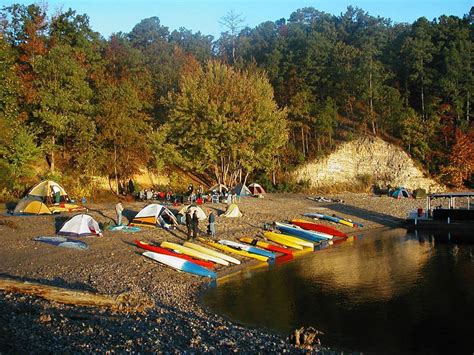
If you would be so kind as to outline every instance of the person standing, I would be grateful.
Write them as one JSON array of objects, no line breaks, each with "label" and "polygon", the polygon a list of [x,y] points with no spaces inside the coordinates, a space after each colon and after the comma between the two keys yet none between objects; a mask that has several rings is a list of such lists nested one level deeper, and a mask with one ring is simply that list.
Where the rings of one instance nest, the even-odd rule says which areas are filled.
[{"label": "person standing", "polygon": [[187,211],[185,215],[185,221],[187,229],[187,239],[188,241],[191,237],[192,229],[192,217],[190,211]]},{"label": "person standing", "polygon": [[195,240],[197,236],[198,231],[199,221],[197,214],[197,211],[195,210],[192,217],[192,233],[193,231],[192,239]]},{"label": "person standing", "polygon": [[211,237],[214,238],[216,234],[215,220],[215,216],[214,211],[210,210],[209,213],[208,221],[209,223],[208,229]]},{"label": "person standing", "polygon": [[117,226],[121,226],[122,224],[122,214],[124,209],[122,204],[119,200],[115,207],[116,215],[117,219],[116,220],[116,224]]},{"label": "person standing", "polygon": [[60,190],[58,186],[53,184],[51,187],[53,197],[53,201],[55,205],[58,205],[60,201],[60,194],[61,194]]}]

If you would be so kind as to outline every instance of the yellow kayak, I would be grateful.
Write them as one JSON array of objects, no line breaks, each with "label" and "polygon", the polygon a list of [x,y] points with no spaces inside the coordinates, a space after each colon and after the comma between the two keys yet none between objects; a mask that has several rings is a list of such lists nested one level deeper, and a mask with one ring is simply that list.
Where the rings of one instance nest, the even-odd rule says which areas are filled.
[{"label": "yellow kayak", "polygon": [[180,253],[205,260],[213,261],[214,262],[219,264],[228,266],[229,262],[220,258],[206,254],[182,245],[165,241],[160,244],[161,247],[171,249]]},{"label": "yellow kayak", "polygon": [[239,240],[245,243],[259,247],[268,250],[272,252],[280,253],[286,255],[292,255],[292,250],[282,246],[278,246],[267,242],[258,240],[253,238],[245,237],[241,237],[243,238],[239,238]]},{"label": "yellow kayak", "polygon": [[182,244],[184,245],[184,246],[212,256],[217,257],[235,264],[241,264],[240,260],[234,258],[230,256],[205,247],[194,243],[188,242],[186,242]]},{"label": "yellow kayak", "polygon": [[256,254],[253,254],[245,251],[232,248],[203,238],[199,238],[200,241],[209,245],[217,249],[231,253],[232,253],[250,258],[253,258],[262,261],[267,261],[268,257]]},{"label": "yellow kayak", "polygon": [[[284,245],[290,246],[297,249],[303,249],[304,247],[314,249],[314,243],[295,237],[282,234],[274,232],[270,232],[268,231],[264,233],[264,237],[268,239]],[[283,242],[287,243],[291,243],[293,245],[283,244]],[[295,247],[294,245],[298,246],[300,247]]]}]

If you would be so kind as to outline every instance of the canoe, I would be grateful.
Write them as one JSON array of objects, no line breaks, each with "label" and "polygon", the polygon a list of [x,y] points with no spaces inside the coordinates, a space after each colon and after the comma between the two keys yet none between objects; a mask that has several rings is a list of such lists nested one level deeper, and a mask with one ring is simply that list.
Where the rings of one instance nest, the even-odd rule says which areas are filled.
[{"label": "canoe", "polygon": [[276,254],[250,245],[245,244],[227,240],[219,240],[218,243],[224,245],[229,246],[233,248],[239,249],[255,254],[265,256],[272,259],[276,258]]},{"label": "canoe", "polygon": [[183,254],[176,253],[168,249],[163,248],[149,244],[145,242],[137,240],[134,240],[135,244],[142,249],[150,251],[161,254],[168,255],[180,258],[194,263],[207,268],[211,268],[215,266],[213,262],[196,259],[190,256]]},{"label": "canoe", "polygon": [[268,231],[264,233],[264,237],[267,239],[277,243],[284,246],[294,248],[292,249],[302,250],[304,247],[301,245],[291,241],[286,238],[285,239],[286,235],[281,234],[273,232]]},{"label": "canoe", "polygon": [[262,261],[268,261],[269,258],[261,255],[249,253],[245,251],[237,249],[232,248],[228,246],[220,244],[219,243],[204,239],[205,238],[199,238],[200,241],[209,245],[217,249],[231,253],[232,253],[250,258],[253,258]]},{"label": "canoe", "polygon": [[222,259],[235,264],[241,264],[241,261],[237,259],[223,253],[218,252],[209,248],[190,242],[184,242],[183,245],[192,249],[211,255]]},{"label": "canoe", "polygon": [[300,246],[304,248],[307,248],[314,249],[315,243],[296,237],[285,234],[282,234],[274,232],[266,232],[265,231],[264,236],[271,240],[268,236],[279,238],[290,242]]},{"label": "canoe", "polygon": [[319,224],[299,219],[292,219],[291,223],[300,227],[307,230],[311,230],[323,233],[334,236],[345,238],[347,238],[346,234],[332,227]]},{"label": "canoe", "polygon": [[300,238],[314,242],[319,242],[324,240],[328,240],[332,239],[332,236],[312,231],[305,230],[297,226],[285,223],[275,222],[276,225],[279,230],[285,233],[296,236]]},{"label": "canoe", "polygon": [[166,265],[171,267],[179,271],[187,272],[193,274],[205,277],[216,278],[216,274],[201,266],[186,260],[173,256],[162,254],[157,253],[149,251],[145,251],[142,255],[149,258]]},{"label": "canoe", "polygon": [[253,245],[273,252],[277,252],[286,255],[292,255],[293,253],[290,249],[271,244],[267,242],[258,240],[254,238],[244,237],[243,238],[239,238],[239,240],[245,243]]},{"label": "canoe", "polygon": [[210,261],[223,265],[228,266],[229,262],[220,258],[212,256],[184,246],[179,244],[168,242],[165,241],[160,244],[161,247],[171,249],[178,252],[197,258],[199,258],[205,260]]}]

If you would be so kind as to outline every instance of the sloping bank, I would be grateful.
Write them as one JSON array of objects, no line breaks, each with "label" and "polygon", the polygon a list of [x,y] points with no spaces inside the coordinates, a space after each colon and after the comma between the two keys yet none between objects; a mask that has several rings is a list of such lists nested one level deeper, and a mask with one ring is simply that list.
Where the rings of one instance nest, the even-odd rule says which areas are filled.
[{"label": "sloping bank", "polygon": [[295,178],[300,181],[308,181],[312,188],[351,187],[362,181],[368,181],[379,186],[385,187],[389,185],[393,187],[402,186],[412,190],[422,188],[430,192],[436,192],[444,189],[437,182],[430,178],[419,168],[415,164],[408,154],[400,148],[377,137],[364,137],[340,145],[337,150],[328,156],[300,167],[294,173]]}]

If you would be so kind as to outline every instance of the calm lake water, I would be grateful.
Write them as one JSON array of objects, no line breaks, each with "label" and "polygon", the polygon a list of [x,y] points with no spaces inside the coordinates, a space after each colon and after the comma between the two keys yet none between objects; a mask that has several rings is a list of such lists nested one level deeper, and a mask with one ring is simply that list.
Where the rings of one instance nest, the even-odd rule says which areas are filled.
[{"label": "calm lake water", "polygon": [[313,326],[326,334],[321,337],[323,345],[339,350],[375,353],[419,353],[472,354],[474,350],[474,245],[441,241],[426,235],[410,235],[403,229],[367,233],[354,240],[331,246],[322,250],[302,255],[287,262],[245,271],[222,281],[202,295],[202,303],[217,313],[247,326],[262,327],[286,336],[294,329],[301,326]]}]

